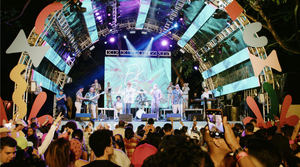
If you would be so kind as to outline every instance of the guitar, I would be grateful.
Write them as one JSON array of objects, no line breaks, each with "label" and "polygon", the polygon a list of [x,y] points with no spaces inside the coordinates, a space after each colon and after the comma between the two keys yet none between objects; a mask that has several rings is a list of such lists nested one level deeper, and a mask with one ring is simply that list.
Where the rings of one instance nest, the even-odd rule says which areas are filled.
[{"label": "guitar", "polygon": [[105,91],[103,91],[99,94],[98,94],[95,96],[91,98],[86,99],[84,100],[84,104],[87,105],[91,103],[91,101],[95,99],[101,95],[105,94]]}]

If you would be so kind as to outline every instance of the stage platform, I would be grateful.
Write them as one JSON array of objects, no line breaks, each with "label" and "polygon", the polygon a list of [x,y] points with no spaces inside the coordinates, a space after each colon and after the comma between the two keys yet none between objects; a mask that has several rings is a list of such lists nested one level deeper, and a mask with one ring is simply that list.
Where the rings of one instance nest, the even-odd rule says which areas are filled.
[{"label": "stage platform", "polygon": [[[118,121],[116,120],[104,120],[102,121],[95,121],[95,128],[101,123],[102,125],[107,124],[109,125],[111,130],[114,130],[116,125],[118,124]],[[142,124],[146,125],[146,121],[134,120],[130,122],[127,122],[133,124],[134,130],[135,132],[137,128],[137,127]],[[162,127],[167,123],[171,123],[170,121],[160,120],[159,121],[155,121],[154,126],[158,126]],[[78,128],[83,129],[81,128],[87,126],[88,122],[89,121],[78,121],[72,120],[75,121],[77,124]],[[182,121],[184,125],[188,127],[189,131],[192,128],[193,122],[194,121]],[[197,121],[197,125],[198,129],[199,129],[207,125],[207,122],[205,121]],[[180,129],[182,126],[179,121],[174,121],[174,125],[173,123],[174,129]],[[240,121],[229,121],[230,124],[239,123],[243,123]],[[65,124],[69,121],[62,121],[61,126]]]}]

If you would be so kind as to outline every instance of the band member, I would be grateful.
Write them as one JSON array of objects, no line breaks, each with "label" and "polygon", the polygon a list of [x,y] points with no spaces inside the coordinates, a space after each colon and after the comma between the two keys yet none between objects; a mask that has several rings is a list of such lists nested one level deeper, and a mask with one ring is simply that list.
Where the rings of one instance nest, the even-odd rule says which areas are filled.
[{"label": "band member", "polygon": [[184,83],[184,85],[182,89],[183,93],[182,98],[183,96],[183,116],[185,116],[185,109],[189,108],[188,104],[189,100],[189,92],[190,88],[188,87],[189,83]]},{"label": "band member", "polygon": [[145,94],[143,89],[140,89],[140,91],[137,97],[136,98],[137,106],[139,109],[143,109],[144,111],[144,107],[146,103],[147,99],[147,98],[146,94]]},{"label": "band member", "polygon": [[123,108],[123,103],[121,99],[121,96],[117,96],[116,99],[116,101],[113,106],[114,106],[114,119],[118,119],[120,113],[121,115]]},{"label": "band member", "polygon": [[[204,87],[204,91],[201,96],[201,99],[209,99],[213,98],[213,95],[211,91],[209,91],[207,87]],[[207,101],[205,105],[205,103],[203,100],[201,104],[204,105],[208,106],[205,108],[207,109],[211,109],[211,101]]]},{"label": "band member", "polygon": [[80,87],[76,94],[76,99],[75,104],[76,110],[76,114],[78,113],[82,113],[81,112],[82,101],[85,100],[85,99],[82,94],[82,93],[84,89],[83,87]]},{"label": "band member", "polygon": [[181,113],[181,106],[182,96],[182,92],[179,86],[179,85],[178,83],[175,87],[175,88],[172,92],[172,105],[173,113],[176,114],[178,110],[179,113]]},{"label": "band member", "polygon": [[154,84],[153,89],[152,89],[150,94],[152,95],[151,108],[151,113],[156,113],[158,117],[159,111],[160,101],[162,97],[162,95],[161,90],[157,88],[157,84]]},{"label": "band member", "polygon": [[172,95],[172,92],[174,88],[173,84],[171,81],[168,87],[167,86],[168,98],[168,108],[171,108],[170,104],[172,97],[171,99]]},{"label": "band member", "polygon": [[57,114],[59,114],[61,111],[62,113],[63,114],[65,118],[67,118],[67,114],[66,99],[66,95],[64,94],[62,89],[60,89],[59,92],[60,93],[56,95],[56,102],[57,112],[58,110]]},{"label": "band member", "polygon": [[88,93],[86,93],[85,98],[89,100],[87,102],[88,106],[88,110],[92,115],[92,119],[96,119],[96,112],[99,96],[101,94],[96,93],[94,87],[92,87],[90,88]]},{"label": "band member", "polygon": [[98,79],[95,79],[93,84],[92,85],[92,86],[97,93],[98,93],[102,90],[101,85],[98,81]]},{"label": "band member", "polygon": [[105,88],[106,100],[106,104],[107,108],[111,107],[112,108],[113,107],[112,100],[112,87],[110,86],[110,82],[107,82],[107,87]]},{"label": "band member", "polygon": [[131,114],[131,104],[134,103],[134,99],[135,89],[132,88],[132,84],[129,82],[128,81],[127,86],[125,89],[125,97],[124,99],[126,107],[125,109],[125,113],[127,114]]}]

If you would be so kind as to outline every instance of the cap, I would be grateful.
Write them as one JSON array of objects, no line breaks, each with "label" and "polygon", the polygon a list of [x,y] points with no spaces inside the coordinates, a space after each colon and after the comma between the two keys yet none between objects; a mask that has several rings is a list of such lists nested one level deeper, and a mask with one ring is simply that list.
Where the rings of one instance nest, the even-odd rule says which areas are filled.
[{"label": "cap", "polygon": [[132,156],[131,162],[134,166],[135,167],[140,167],[142,166],[145,159],[150,156],[156,153],[157,152],[157,148],[152,145],[146,143],[144,144],[143,144],[137,147],[136,148]]}]

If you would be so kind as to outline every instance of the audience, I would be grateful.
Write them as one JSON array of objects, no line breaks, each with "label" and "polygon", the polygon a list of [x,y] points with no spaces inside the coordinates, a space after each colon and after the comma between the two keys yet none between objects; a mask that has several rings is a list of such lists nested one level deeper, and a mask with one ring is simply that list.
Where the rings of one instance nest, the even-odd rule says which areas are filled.
[{"label": "audience", "polygon": [[[128,124],[124,121],[120,120],[115,130],[110,131],[110,126],[100,124],[94,130],[94,122],[88,122],[88,124],[83,130],[79,129],[74,121],[68,121],[65,125],[59,126],[62,118],[60,114],[53,123],[49,122],[42,124],[40,128],[36,119],[32,119],[29,127],[24,120],[15,120],[10,128],[5,127],[1,127],[0,136],[0,165],[4,167],[10,166],[65,167],[100,166],[143,167],[172,167],[180,166],[195,167],[233,167],[237,166],[242,167],[278,167],[282,166],[289,167],[300,166],[300,148],[298,144],[300,136],[298,135],[300,123],[295,127],[284,125],[281,129],[278,124],[266,129],[257,125],[256,120],[251,121],[245,125],[238,123],[230,125],[224,116],[223,123],[225,132],[223,138],[212,138],[207,127],[198,128],[196,119],[190,129],[181,122],[182,127],[179,129],[173,129],[173,121],[166,123],[162,126],[154,126],[154,120],[150,119],[143,125],[138,126],[135,132],[133,124]],[[61,127],[61,133],[58,138],[58,127]]]}]

